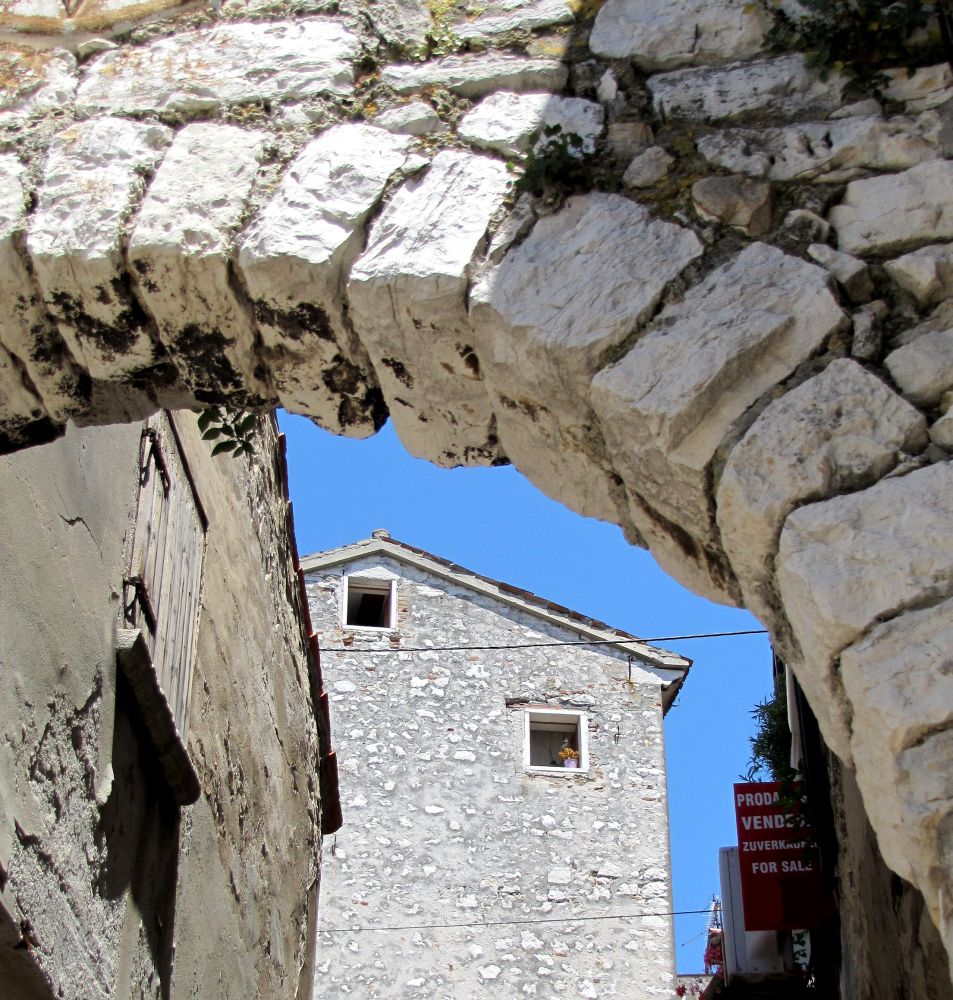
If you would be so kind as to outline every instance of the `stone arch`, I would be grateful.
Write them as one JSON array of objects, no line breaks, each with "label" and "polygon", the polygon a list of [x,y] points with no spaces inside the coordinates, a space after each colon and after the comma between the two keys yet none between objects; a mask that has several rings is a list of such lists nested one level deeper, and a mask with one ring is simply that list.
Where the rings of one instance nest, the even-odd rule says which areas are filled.
[{"label": "stone arch", "polygon": [[[412,453],[443,465],[515,462],[542,490],[580,512],[616,522],[679,580],[713,600],[749,606],[765,623],[807,692],[829,746],[855,773],[887,864],[919,888],[951,952],[951,691],[953,404],[951,77],[948,66],[893,73],[882,102],[843,100],[839,78],[818,79],[798,55],[764,55],[765,16],[736,0],[684,4],[681,18],[662,18],[663,4],[608,0],[596,17],[559,0],[492,7],[468,20],[440,7],[440,24],[415,0],[382,4],[375,15],[344,3],[337,17],[291,14],[290,5],[227,0],[219,11],[181,9],[177,20],[154,20],[161,5],[118,6],[112,14],[8,4],[0,81],[0,290],[0,434],[7,450],[51,439],[66,424],[135,420],[160,407],[284,405],[341,434],[366,436],[389,415]],[[508,159],[524,163],[542,125],[560,125],[552,147],[532,155],[555,170],[536,196],[514,193]],[[562,188],[570,132],[596,152],[574,194]]]}]

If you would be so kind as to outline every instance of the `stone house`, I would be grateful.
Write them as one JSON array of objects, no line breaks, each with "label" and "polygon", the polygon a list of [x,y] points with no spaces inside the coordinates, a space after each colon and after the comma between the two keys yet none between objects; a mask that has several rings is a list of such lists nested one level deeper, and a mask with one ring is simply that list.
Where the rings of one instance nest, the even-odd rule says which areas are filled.
[{"label": "stone house", "polygon": [[321,711],[321,682],[297,568],[281,440],[272,421],[261,421],[252,456],[213,458],[191,412],[157,414],[143,423],[68,430],[57,442],[0,458],[0,683],[0,995],[6,1000],[168,1000],[172,997],[310,999],[321,829],[335,828],[334,761]]},{"label": "stone house", "polygon": [[[340,781],[345,824],[324,848],[315,996],[471,998],[493,989],[499,997],[672,997],[675,981],[663,719],[689,669],[690,661],[524,591],[482,576],[376,531],[370,539],[302,559],[313,622],[321,640],[323,670],[343,764]],[[576,755],[573,768],[559,758]]]}]

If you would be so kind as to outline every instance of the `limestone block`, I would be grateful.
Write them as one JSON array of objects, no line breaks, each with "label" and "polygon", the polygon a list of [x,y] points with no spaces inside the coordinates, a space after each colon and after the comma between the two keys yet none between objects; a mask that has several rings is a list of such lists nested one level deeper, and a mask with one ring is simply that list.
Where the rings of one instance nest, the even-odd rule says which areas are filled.
[{"label": "limestone block", "polygon": [[837,233],[840,249],[850,253],[892,254],[902,251],[918,244],[953,239],[953,161],[938,160],[924,163],[898,174],[852,181],[848,186],[843,202],[830,210],[829,219]]},{"label": "limestone block", "polygon": [[914,470],[907,475],[889,478],[863,491],[802,507],[790,515],[781,534],[778,558],[778,581],[785,610],[810,670],[825,670],[846,646],[860,638],[873,624],[911,608],[949,596],[953,589],[953,540],[948,529],[949,501],[953,487],[953,464],[945,462]]},{"label": "limestone block", "polygon": [[927,331],[887,355],[885,364],[894,380],[905,395],[918,405],[933,406],[939,404],[945,393],[953,387],[953,309],[941,305],[922,327]]},{"label": "limestone block", "polygon": [[929,432],[931,440],[935,444],[949,451],[953,451],[953,404],[951,404],[941,418],[932,424]]},{"label": "limestone block", "polygon": [[830,227],[826,220],[812,211],[804,209],[795,209],[787,213],[782,224],[781,231],[784,236],[793,243],[804,244],[809,244],[828,240],[830,233]]},{"label": "limestone block", "polygon": [[709,162],[734,172],[781,181],[812,180],[837,183],[852,179],[866,170],[899,171],[941,156],[936,144],[928,140],[917,121],[899,116],[886,121],[878,116],[845,118],[835,121],[815,122],[765,129],[726,129],[701,137],[697,142],[698,149]]},{"label": "limestone block", "polygon": [[271,373],[282,406],[308,415],[330,431],[361,437],[377,431],[383,417],[379,389],[370,361],[343,315],[344,288],[349,268],[363,248],[366,218],[381,197],[389,178],[406,165],[413,140],[368,125],[347,123],[333,127],[308,144],[289,167],[277,191],[253,223],[242,242],[237,262],[254,306],[259,329],[266,348],[274,351]]},{"label": "limestone block", "polygon": [[762,235],[770,228],[771,218],[772,194],[771,186],[767,183],[737,176],[722,177],[717,176],[702,179],[694,183],[691,190],[694,208],[698,215],[706,221],[719,222],[729,225],[750,236]]},{"label": "limestone block", "polygon": [[933,304],[953,295],[953,242],[925,247],[884,263],[884,270],[898,286],[909,292],[922,304]]},{"label": "limestone block", "polygon": [[93,379],[105,382],[122,381],[131,373],[151,367],[162,352],[150,333],[150,324],[127,284],[122,244],[125,226],[144,189],[143,176],[153,172],[172,140],[170,128],[115,118],[98,118],[72,125],[56,137],[47,157],[36,210],[30,228],[27,243],[37,280],[48,310],[74,357],[82,362]]},{"label": "limestone block", "polygon": [[464,97],[474,98],[498,90],[521,92],[544,90],[558,92],[564,87],[568,74],[568,68],[558,60],[542,58],[536,59],[502,53],[488,52],[469,55],[453,55],[421,64],[386,66],[382,73],[382,81],[401,94],[417,92],[431,86],[442,86]]},{"label": "limestone block", "polygon": [[46,416],[46,411],[37,395],[24,384],[16,361],[4,347],[0,344],[0,425],[4,428],[0,432],[0,452],[4,453],[12,447],[30,443],[29,438],[25,436],[30,425]]},{"label": "limestone block", "polygon": [[825,271],[764,244],[754,243],[688,291],[681,300],[666,306],[622,359],[599,373],[592,384],[592,401],[617,471],[630,492],[642,496],[660,517],[700,544],[715,542],[708,488],[708,466],[733,423],[743,412],[817,350],[845,319],[829,290]]},{"label": "limestone block", "polygon": [[539,220],[532,232],[471,292],[471,310],[483,372],[496,400],[497,425],[504,452],[541,490],[558,492],[564,503],[583,514],[608,519],[618,518],[612,495],[612,473],[587,399],[589,384],[607,354],[650,317],[668,283],[703,252],[701,243],[691,231],[652,218],[644,207],[615,195],[593,193],[572,198],[560,212]]},{"label": "limestone block", "polygon": [[835,250],[824,243],[815,243],[808,247],[808,255],[827,270],[844,289],[852,302],[860,304],[869,300],[873,292],[873,285],[867,266],[863,261],[848,254]]},{"label": "limestone block", "polygon": [[884,97],[890,101],[905,102],[908,111],[917,111],[937,107],[947,101],[953,94],[953,72],[947,63],[942,63],[932,66],[918,68],[910,72],[904,68],[888,70],[887,75],[890,81],[884,91]]},{"label": "limestone block", "polygon": [[596,95],[599,101],[603,103],[612,103],[616,98],[619,92],[618,83],[611,69],[607,69],[600,78],[596,91]]},{"label": "limestone block", "polygon": [[875,98],[867,98],[855,102],[843,105],[831,113],[828,117],[833,120],[856,117],[883,116],[883,107],[880,101]]},{"label": "limestone block", "polygon": [[377,34],[389,45],[398,50],[425,52],[427,35],[432,29],[432,20],[426,0],[377,0],[372,4],[366,5],[363,9],[364,16],[370,19]]},{"label": "limestone block", "polygon": [[229,258],[232,239],[239,223],[257,170],[266,135],[229,125],[191,124],[180,130],[149,188],[129,242],[128,255],[140,297],[157,326],[160,338],[173,356],[182,377],[200,402],[214,392],[238,405],[258,405],[272,397],[262,381],[255,349],[256,333],[252,319],[232,289],[229,276]]},{"label": "limestone block", "polygon": [[33,117],[53,111],[69,108],[73,103],[78,79],[75,56],[62,49],[36,49],[31,47],[0,44],[0,128],[20,126]]},{"label": "limestone block", "polygon": [[667,175],[674,160],[661,146],[653,146],[637,156],[632,160],[623,175],[623,182],[627,188],[636,189],[650,187]]},{"label": "limestone block", "polygon": [[651,126],[644,122],[638,121],[617,121],[611,123],[607,130],[607,143],[612,152],[621,159],[630,159],[643,152],[653,144],[654,136]]},{"label": "limestone block", "polygon": [[[0,154],[0,299],[6,306],[0,310],[0,342],[9,357],[14,357],[22,363],[51,419],[60,424],[83,408],[85,400],[79,371],[57,332],[47,322],[33,281],[18,248],[27,225],[25,170],[14,154]],[[30,400],[17,390],[9,377],[6,382],[10,408],[22,418],[33,409]]]},{"label": "limestone block", "polygon": [[814,72],[808,69],[801,55],[787,55],[778,58],[711,68],[691,68],[656,74],[648,79],[648,84],[657,113],[664,118],[703,122],[733,120],[756,114],[767,114],[785,117],[821,112],[826,114],[838,106],[842,81],[836,74],[831,74],[827,81],[821,81]]},{"label": "limestone block", "polygon": [[880,325],[888,310],[888,304],[883,300],[877,300],[863,306],[852,314],[853,332],[850,355],[861,360],[871,362],[877,360],[881,353],[883,336]]},{"label": "limestone block", "polygon": [[480,4],[478,16],[469,20],[455,20],[452,25],[453,34],[463,41],[489,42],[501,35],[513,31],[524,31],[572,23],[574,16],[570,3],[565,0],[493,0],[487,4]]},{"label": "limestone block", "polygon": [[590,49],[598,56],[632,60],[644,71],[666,70],[682,66],[723,63],[750,58],[760,50],[771,18],[760,6],[747,5],[737,0],[718,0],[711,2],[695,0],[608,0],[598,12],[589,40]]},{"label": "limestone block", "polygon": [[491,94],[463,117],[458,130],[459,136],[476,145],[514,156],[528,151],[535,135],[545,126],[560,126],[563,135],[573,133],[583,140],[583,151],[591,153],[603,128],[604,112],[600,104],[579,98],[565,97],[544,93],[517,94],[505,91]]},{"label": "limestone block", "polygon": [[289,101],[322,94],[348,94],[353,87],[352,61],[358,56],[358,38],[336,21],[315,19],[292,22],[262,22],[222,24],[208,31],[191,31],[165,37],[140,47],[127,47],[98,56],[89,66],[77,93],[77,105],[83,111],[192,113],[212,110],[220,106],[256,101]]},{"label": "limestone block", "polygon": [[[933,920],[943,934],[948,915],[948,901],[953,890],[953,823],[953,785],[949,763],[953,747],[953,601],[947,600],[928,609],[909,612],[873,628],[863,639],[843,651],[840,663],[842,681],[857,720],[851,738],[857,781],[882,854],[889,867],[922,890]],[[949,951],[953,945],[948,929],[943,940]]]},{"label": "limestone block", "polygon": [[442,128],[442,121],[432,107],[424,102],[415,101],[381,113],[373,118],[373,124],[394,133],[419,136],[438,131]]},{"label": "limestone block", "polygon": [[398,433],[410,452],[445,466],[491,463],[499,459],[490,405],[472,344],[473,336],[465,305],[470,261],[508,190],[509,176],[504,163],[461,151],[440,152],[425,175],[408,180],[395,194],[371,229],[367,248],[354,267],[348,287],[349,310],[358,335],[371,357]]},{"label": "limestone block", "polygon": [[774,557],[781,528],[790,512],[805,502],[871,486],[896,465],[902,453],[917,453],[927,445],[925,420],[917,410],[853,360],[839,358],[823,371],[770,404],[729,454],[716,495],[717,520],[724,549],[739,580],[747,607],[764,620],[770,620],[767,598],[774,576]]}]

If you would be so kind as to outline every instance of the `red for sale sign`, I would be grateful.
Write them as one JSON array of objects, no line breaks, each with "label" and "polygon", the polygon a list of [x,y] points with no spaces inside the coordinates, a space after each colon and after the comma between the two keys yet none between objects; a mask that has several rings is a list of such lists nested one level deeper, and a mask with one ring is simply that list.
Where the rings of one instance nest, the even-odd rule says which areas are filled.
[{"label": "red for sale sign", "polygon": [[800,819],[800,789],[798,785],[786,786],[784,793],[780,782],[735,783],[734,791],[740,862],[742,897],[746,930],[810,929],[823,922],[832,910],[832,896],[822,885],[819,869],[819,855],[810,830]]}]

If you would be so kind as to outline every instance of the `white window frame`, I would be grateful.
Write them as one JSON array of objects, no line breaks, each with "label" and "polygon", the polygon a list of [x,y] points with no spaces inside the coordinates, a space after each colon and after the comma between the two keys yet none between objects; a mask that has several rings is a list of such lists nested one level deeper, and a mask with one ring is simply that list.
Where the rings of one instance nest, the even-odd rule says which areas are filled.
[{"label": "white window frame", "polygon": [[[588,733],[588,720],[586,712],[579,710],[543,708],[526,708],[524,712],[523,764],[527,773],[569,776],[589,773]],[[530,743],[531,723],[550,721],[568,722],[575,720],[578,737],[580,758],[578,768],[531,765]]]},{"label": "white window frame", "polygon": [[[350,631],[376,633],[396,630],[397,604],[397,579],[380,579],[369,577],[361,577],[358,573],[351,576],[343,575],[341,614],[341,623],[343,628]],[[388,592],[388,623],[383,626],[372,626],[349,624],[347,620],[350,589],[352,582],[366,591]]]}]

